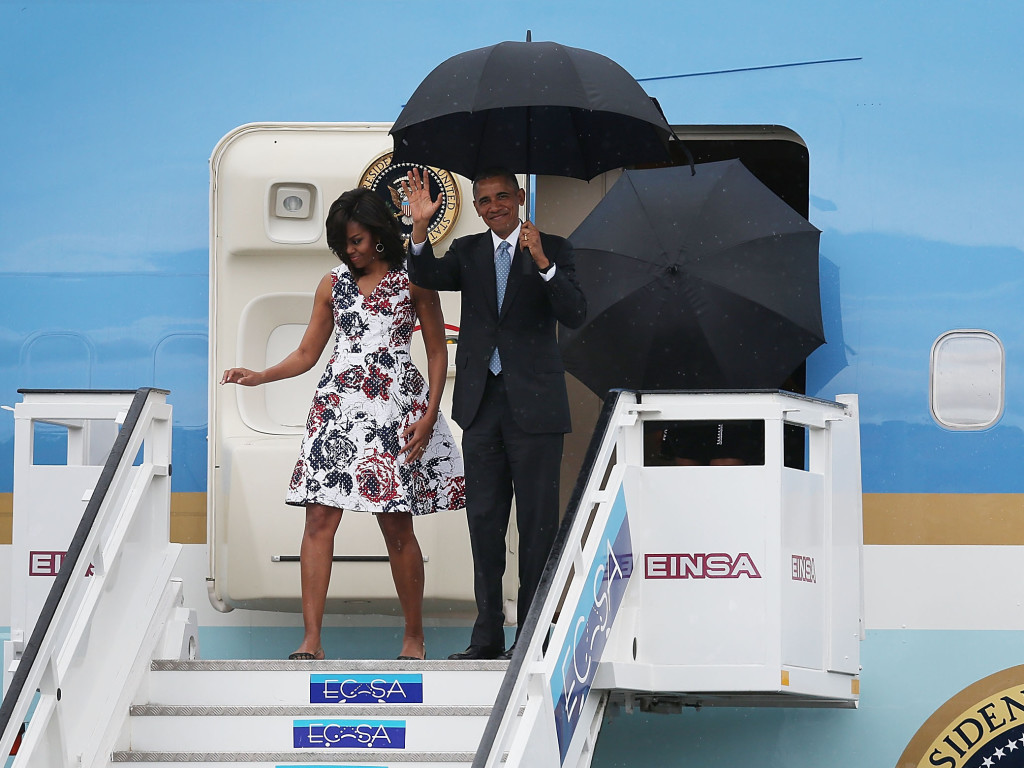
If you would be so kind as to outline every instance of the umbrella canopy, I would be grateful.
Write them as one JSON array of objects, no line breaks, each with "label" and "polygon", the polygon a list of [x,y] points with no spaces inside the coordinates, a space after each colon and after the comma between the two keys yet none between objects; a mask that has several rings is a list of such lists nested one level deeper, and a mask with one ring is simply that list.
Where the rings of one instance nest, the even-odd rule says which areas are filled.
[{"label": "umbrella canopy", "polygon": [[668,161],[667,143],[672,132],[656,104],[624,69],[612,60],[590,51],[549,42],[504,42],[456,55],[436,67],[417,88],[392,127],[395,163],[417,163],[439,167],[473,179],[477,172],[491,166],[503,166],[516,173],[564,176],[588,180],[607,170],[633,164]]},{"label": "umbrella canopy", "polygon": [[588,300],[588,317],[581,329],[560,329],[560,344],[567,369],[600,396],[611,388],[665,389],[776,388],[823,341],[817,257],[820,232],[767,188],[737,160],[696,165],[695,176],[688,167],[627,171],[570,237],[576,252],[577,276]]}]

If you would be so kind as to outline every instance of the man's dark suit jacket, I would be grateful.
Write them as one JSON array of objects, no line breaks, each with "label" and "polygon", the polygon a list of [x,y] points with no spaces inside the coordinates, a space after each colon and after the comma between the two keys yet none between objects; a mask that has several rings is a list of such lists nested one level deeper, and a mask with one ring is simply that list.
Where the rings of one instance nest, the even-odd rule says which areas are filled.
[{"label": "man's dark suit jacket", "polygon": [[492,234],[487,232],[455,239],[442,259],[435,258],[429,239],[418,256],[410,254],[409,271],[412,282],[427,289],[461,291],[461,312],[452,413],[454,419],[464,430],[472,423],[481,402],[493,348],[498,346],[507,395],[515,422],[527,433],[563,433],[571,430],[570,413],[564,378],[564,367],[556,342],[556,321],[574,329],[582,324],[586,315],[586,300],[576,280],[571,244],[563,238],[542,233],[543,254],[557,266],[553,277],[545,282],[535,268],[524,275],[522,250],[517,243],[500,315],[498,311]]}]

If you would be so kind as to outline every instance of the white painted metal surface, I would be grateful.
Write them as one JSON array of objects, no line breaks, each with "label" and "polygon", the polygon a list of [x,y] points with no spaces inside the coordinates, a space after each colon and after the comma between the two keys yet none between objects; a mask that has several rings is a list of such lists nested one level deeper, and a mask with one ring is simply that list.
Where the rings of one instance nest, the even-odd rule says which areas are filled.
[{"label": "white painted metal surface", "polygon": [[[644,395],[645,408],[658,408],[657,421],[741,419],[765,422],[765,456],[763,466],[643,466],[642,446],[632,434],[619,441],[627,471],[624,484],[633,536],[634,573],[625,599],[629,610],[617,624],[594,685],[608,689],[651,692],[765,694],[826,699],[854,705],[858,698],[859,645],[862,629],[860,463],[856,398],[835,404],[781,393]],[[788,423],[806,428],[807,471],[786,467],[783,461],[783,426]]]},{"label": "white painted metal surface", "polygon": [[[256,703],[275,705],[289,703],[310,704],[310,667],[282,662],[276,667],[269,662],[219,661],[196,660],[192,662],[154,662],[154,673],[149,676],[146,702],[167,705],[241,706]],[[507,664],[496,661],[452,664],[448,662],[428,661],[411,667],[403,662],[373,661],[331,661],[316,664],[317,674],[323,675],[324,698],[338,704],[348,703],[371,690],[390,691],[390,685],[367,683],[366,676],[382,680],[399,673],[414,674],[422,678],[422,703],[437,706],[492,706]]]},{"label": "white painted metal surface", "polygon": [[215,754],[218,765],[227,760],[248,765],[274,765],[319,762],[333,764],[388,765],[396,762],[416,766],[470,762],[508,663],[501,661],[468,662],[328,661],[323,662],[255,661],[155,661],[132,709],[125,742],[113,755],[113,763],[167,764],[177,762],[199,763]]},{"label": "white painted metal surface", "polygon": [[[209,662],[199,660],[186,666],[174,665],[163,667],[156,663],[158,672],[150,676],[147,700],[169,706],[199,703],[211,707],[244,705],[258,701],[273,705],[290,701],[309,702],[309,673],[295,669],[268,670],[263,662]],[[410,670],[407,665],[397,662],[330,662],[315,666],[317,671],[333,680],[331,689],[337,691],[335,702],[346,703],[346,693],[372,687],[360,682],[361,676],[394,674],[398,671],[422,675],[423,703],[434,706],[493,706],[506,666],[503,662],[488,662],[475,666],[463,664],[454,666],[443,662],[427,662]]]},{"label": "white painted metal surface", "polygon": [[[6,643],[3,691],[7,691],[15,668],[61,565],[133,394],[80,394],[72,411],[63,395],[36,392],[27,394],[15,408],[15,440],[18,450],[15,454],[11,569],[10,573],[11,641]],[[49,429],[58,450],[60,442],[66,442],[65,456],[51,455],[46,460],[59,463],[47,464],[39,457],[43,447],[35,445],[39,428]]]},{"label": "white painted metal surface", "polygon": [[[861,571],[862,534],[858,413],[854,395],[834,403],[778,392],[620,394],[609,420],[559,561],[536,625],[552,632],[536,631],[521,659],[522,672],[509,693],[508,704],[488,750],[482,745],[474,766],[523,765],[588,767],[609,691],[627,694],[661,694],[691,701],[712,700],[718,705],[855,706],[859,696],[859,643],[863,630]],[[752,420],[764,422],[764,462],[742,466],[659,466],[645,459],[645,421]],[[806,429],[806,469],[784,466],[784,427],[790,423]]]},{"label": "white painted metal surface", "polygon": [[297,733],[307,740],[311,749],[363,749],[394,754],[399,750],[403,752],[473,752],[478,744],[490,707],[467,712],[462,708],[420,711],[404,708],[391,712],[371,711],[364,707],[357,711],[338,706],[333,714],[328,708],[307,709],[299,707],[286,707],[269,713],[209,713],[206,707],[165,715],[135,715],[131,721],[131,743],[134,751],[179,752],[185,744],[189,752],[280,752],[294,749]]},{"label": "white painted metal surface", "polygon": [[[197,642],[194,615],[181,606],[181,582],[169,579],[179,548],[168,543],[171,430],[171,409],[162,390],[140,390],[133,399],[131,393],[28,393],[16,409],[16,444],[15,517],[18,533],[32,533],[18,521],[21,516],[63,520],[56,507],[67,503],[69,487],[77,483],[76,496],[93,499],[86,512],[96,511],[92,528],[79,530],[74,539],[81,542],[81,556],[69,566],[66,588],[55,587],[41,613],[49,624],[40,623],[22,649],[4,708],[12,714],[0,740],[0,754],[8,755],[21,723],[27,719],[38,689],[38,699],[13,767],[105,766],[123,724],[127,707],[154,655],[195,653]],[[32,438],[34,421],[67,424],[104,419],[122,425],[123,451],[117,464],[115,451],[102,473],[88,472],[72,463],[90,454],[87,439],[69,438],[68,466],[44,466],[33,463]],[[31,536],[23,542],[15,541],[14,569],[23,563],[37,540]],[[67,531],[57,538],[67,547]]]}]

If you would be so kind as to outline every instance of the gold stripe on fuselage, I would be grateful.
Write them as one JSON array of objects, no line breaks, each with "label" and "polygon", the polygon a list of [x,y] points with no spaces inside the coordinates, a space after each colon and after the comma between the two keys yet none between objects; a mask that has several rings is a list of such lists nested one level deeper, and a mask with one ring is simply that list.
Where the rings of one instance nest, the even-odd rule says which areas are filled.
[{"label": "gold stripe on fuselage", "polygon": [[863,494],[864,545],[1024,545],[1024,494],[867,494]]},{"label": "gold stripe on fuselage", "polygon": [[[1024,494],[881,494],[865,493],[863,497],[864,541],[865,545],[1024,545]],[[206,494],[201,492],[174,492],[171,499],[171,539],[174,543],[206,543]],[[0,545],[12,544],[12,493],[0,493]]]},{"label": "gold stripe on fuselage", "polygon": [[[201,544],[206,542],[206,492],[176,492],[171,494],[170,525],[170,540],[175,543],[192,544]],[[13,517],[13,493],[0,493],[0,545],[10,545],[12,541]]]},{"label": "gold stripe on fuselage", "polygon": [[9,492],[7,493],[0,493],[0,545],[8,545],[12,543],[13,511],[13,494]]}]

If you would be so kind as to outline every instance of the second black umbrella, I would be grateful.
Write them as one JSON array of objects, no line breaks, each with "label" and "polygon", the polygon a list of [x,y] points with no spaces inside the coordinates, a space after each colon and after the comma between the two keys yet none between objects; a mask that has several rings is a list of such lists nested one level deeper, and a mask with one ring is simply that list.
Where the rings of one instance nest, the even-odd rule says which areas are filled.
[{"label": "second black umbrella", "polygon": [[665,389],[776,388],[823,341],[818,274],[818,230],[767,188],[737,160],[697,165],[694,176],[688,167],[626,172],[570,237],[576,251],[577,276],[588,300],[588,321],[577,330],[560,329],[560,345],[567,369],[600,396],[611,388]]}]

